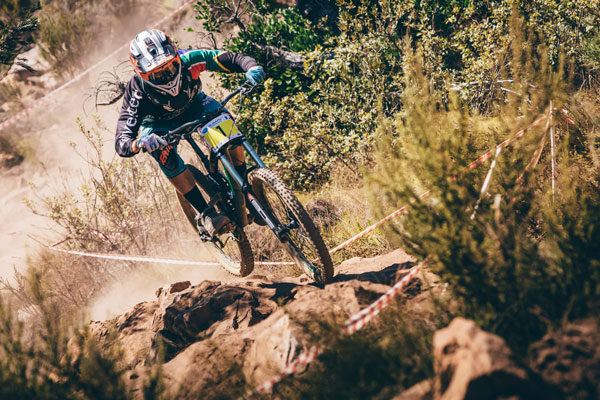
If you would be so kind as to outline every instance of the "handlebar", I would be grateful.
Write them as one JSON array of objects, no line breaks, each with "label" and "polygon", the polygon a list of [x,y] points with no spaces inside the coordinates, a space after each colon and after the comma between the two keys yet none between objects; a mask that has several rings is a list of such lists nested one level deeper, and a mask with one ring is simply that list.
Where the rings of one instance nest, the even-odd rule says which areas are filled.
[{"label": "handlebar", "polygon": [[248,93],[254,88],[249,82],[245,82],[223,99],[219,108],[215,111],[207,115],[202,118],[185,123],[178,127],[166,133],[163,137],[170,144],[183,138],[181,132],[186,132],[192,131],[201,125],[203,125],[208,119],[214,115],[221,114],[224,109],[226,104],[235,96],[240,93],[243,95]]}]

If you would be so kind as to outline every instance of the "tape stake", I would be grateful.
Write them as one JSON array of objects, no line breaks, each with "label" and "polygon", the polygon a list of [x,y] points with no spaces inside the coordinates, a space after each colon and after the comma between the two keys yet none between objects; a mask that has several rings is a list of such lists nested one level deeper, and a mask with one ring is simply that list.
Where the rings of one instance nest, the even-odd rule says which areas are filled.
[{"label": "tape stake", "polygon": [[554,203],[555,191],[555,145],[554,130],[553,115],[553,111],[552,102],[550,102],[549,121],[550,149],[551,147],[551,175],[552,203]]},{"label": "tape stake", "polygon": [[490,166],[490,168],[485,178],[484,182],[480,191],[480,195],[473,209],[473,212],[470,217],[471,220],[474,220],[481,201],[487,190],[489,186],[491,179],[492,174],[497,162],[497,159],[503,147],[499,145],[496,149],[495,156]]}]

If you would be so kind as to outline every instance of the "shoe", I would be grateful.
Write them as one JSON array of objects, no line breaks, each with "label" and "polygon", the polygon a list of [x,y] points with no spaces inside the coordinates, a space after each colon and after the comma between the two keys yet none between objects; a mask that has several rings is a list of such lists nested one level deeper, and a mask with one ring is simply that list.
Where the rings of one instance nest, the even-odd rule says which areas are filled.
[{"label": "shoe", "polygon": [[197,218],[197,222],[204,227],[208,234],[212,236],[216,234],[219,234],[222,229],[230,223],[229,219],[226,215],[218,214],[213,207],[208,207],[205,211],[201,213],[199,217]]}]

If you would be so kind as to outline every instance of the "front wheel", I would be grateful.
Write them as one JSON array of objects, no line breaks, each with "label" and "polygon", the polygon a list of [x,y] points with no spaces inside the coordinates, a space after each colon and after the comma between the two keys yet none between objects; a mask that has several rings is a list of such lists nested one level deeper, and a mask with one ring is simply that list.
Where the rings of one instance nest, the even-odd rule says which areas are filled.
[{"label": "front wheel", "polygon": [[304,269],[311,271],[316,270],[317,273],[310,273],[317,282],[328,283],[333,279],[333,264],[328,250],[322,238],[319,230],[300,202],[275,173],[266,168],[257,168],[249,173],[249,182],[256,197],[266,210],[286,232],[284,235],[286,239],[283,244],[294,262]]},{"label": "front wheel", "polygon": [[[234,227],[233,231],[221,236],[217,241],[203,241],[207,249],[225,270],[234,275],[243,277],[248,275],[253,271],[254,265],[254,257],[250,243],[242,227],[232,221]],[[209,181],[202,172],[192,165],[188,164],[187,167],[191,172],[204,198],[208,201],[211,197],[215,195],[217,189]],[[181,194],[177,192],[178,199],[184,213],[189,222],[193,226],[194,231],[198,232],[195,220],[197,212]],[[216,207],[218,211],[223,211],[217,202]]]}]

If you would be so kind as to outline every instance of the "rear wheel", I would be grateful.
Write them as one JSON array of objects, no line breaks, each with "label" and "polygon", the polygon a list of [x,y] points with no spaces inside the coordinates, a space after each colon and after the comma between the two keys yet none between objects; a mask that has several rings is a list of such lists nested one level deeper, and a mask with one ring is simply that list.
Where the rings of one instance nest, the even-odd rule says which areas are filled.
[{"label": "rear wheel", "polygon": [[[259,201],[278,222],[287,228],[287,236],[290,247],[286,248],[292,260],[302,268],[311,270],[315,268],[318,272],[316,276],[312,273],[314,279],[322,283],[329,283],[333,277],[333,264],[328,250],[322,238],[319,230],[300,202],[275,173],[266,168],[257,168],[249,173],[249,180],[254,193]],[[293,254],[298,250],[302,256],[301,258]],[[311,265],[306,265],[307,260]]]},{"label": "rear wheel", "polygon": [[[209,251],[221,265],[222,267],[230,273],[237,276],[247,276],[253,271],[254,265],[254,259],[251,245],[243,229],[232,221],[234,228],[232,232],[222,235],[215,241],[202,240]],[[208,200],[216,193],[216,189],[208,178],[193,165],[187,164],[187,167],[193,175],[196,182],[205,199]],[[191,206],[184,196],[177,192],[179,202],[186,217],[196,233],[197,231],[195,219],[197,214],[196,210]],[[218,202],[215,207],[222,212]]]}]

